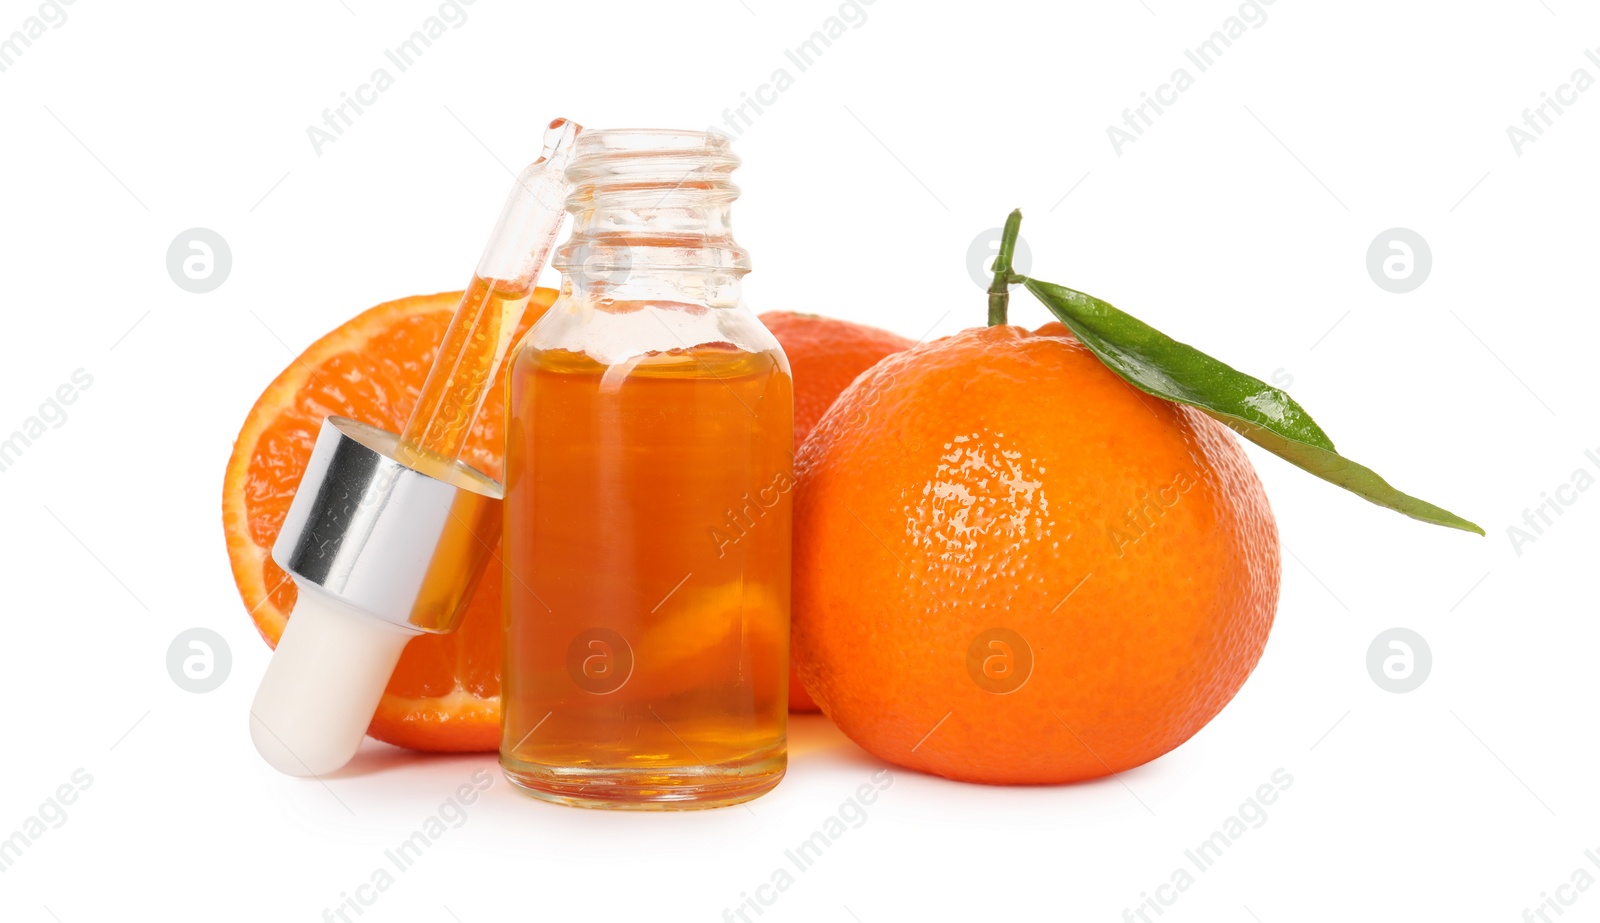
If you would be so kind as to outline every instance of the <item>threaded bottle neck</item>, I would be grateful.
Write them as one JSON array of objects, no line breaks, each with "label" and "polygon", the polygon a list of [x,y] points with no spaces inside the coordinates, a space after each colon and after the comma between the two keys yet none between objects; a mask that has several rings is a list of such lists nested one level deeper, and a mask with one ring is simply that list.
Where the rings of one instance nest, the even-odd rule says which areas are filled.
[{"label": "threaded bottle neck", "polygon": [[734,281],[750,269],[747,252],[732,238],[729,208],[740,192],[729,176],[741,162],[724,136],[702,132],[665,130],[589,131],[580,136],[566,176],[573,188],[565,207],[575,218],[571,236],[558,252],[553,264],[577,287],[607,287],[644,273],[681,271],[728,273]]}]

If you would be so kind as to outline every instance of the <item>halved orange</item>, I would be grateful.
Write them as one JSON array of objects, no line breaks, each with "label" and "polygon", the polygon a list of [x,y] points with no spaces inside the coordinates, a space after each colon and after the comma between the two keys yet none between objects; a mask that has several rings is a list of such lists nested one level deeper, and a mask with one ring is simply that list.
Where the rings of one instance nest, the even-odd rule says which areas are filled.
[{"label": "halved orange", "polygon": [[[398,432],[404,427],[461,295],[459,291],[400,299],[371,308],[327,334],[294,359],[257,400],[238,434],[223,485],[223,517],[231,568],[245,606],[265,640],[275,647],[298,594],[294,584],[269,556],[325,416],[340,415]],[[417,637],[407,645],[369,728],[370,736],[399,746],[432,751],[486,751],[498,748],[501,656],[501,582],[494,573],[481,580],[457,631],[447,635]],[[492,477],[502,477],[503,390],[497,381],[468,440],[462,459]],[[555,290],[537,289],[517,336],[555,300]]]}]

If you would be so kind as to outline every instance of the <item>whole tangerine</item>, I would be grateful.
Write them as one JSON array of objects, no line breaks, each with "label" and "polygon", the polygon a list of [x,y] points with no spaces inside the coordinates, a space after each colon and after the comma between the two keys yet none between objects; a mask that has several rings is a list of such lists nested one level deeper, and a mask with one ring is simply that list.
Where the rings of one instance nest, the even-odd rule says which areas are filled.
[{"label": "whole tangerine", "polygon": [[1263,652],[1279,595],[1280,561],[1276,527],[1263,487],[1232,432],[1198,410],[1146,396],[1113,374],[1061,324],[1034,331],[1003,325],[970,330],[890,356],[854,381],[830,408],[798,453],[794,535],[793,652],[797,669],[820,706],[849,737],[882,760],[959,780],[1001,784],[1066,783],[1121,772],[1165,754],[1193,736],[1235,696]]}]

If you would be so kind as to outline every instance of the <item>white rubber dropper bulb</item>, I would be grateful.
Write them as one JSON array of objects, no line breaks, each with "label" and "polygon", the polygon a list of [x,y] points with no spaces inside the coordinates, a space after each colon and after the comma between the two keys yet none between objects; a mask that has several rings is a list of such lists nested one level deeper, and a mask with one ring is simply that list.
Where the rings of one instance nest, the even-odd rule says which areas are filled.
[{"label": "white rubber dropper bulb", "polygon": [[405,644],[418,633],[350,607],[313,585],[298,581],[299,596],[251,706],[250,730],[254,745],[263,758],[278,771],[297,777],[316,777],[339,769],[355,756]]}]

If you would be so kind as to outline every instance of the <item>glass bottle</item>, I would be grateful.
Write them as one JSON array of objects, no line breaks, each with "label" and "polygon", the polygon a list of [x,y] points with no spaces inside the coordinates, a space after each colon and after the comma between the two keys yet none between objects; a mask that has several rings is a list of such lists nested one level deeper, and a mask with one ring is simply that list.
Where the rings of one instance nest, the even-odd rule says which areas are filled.
[{"label": "glass bottle", "polygon": [[506,568],[501,764],[510,781],[540,798],[579,806],[642,809],[710,807],[744,802],[775,787],[786,768],[793,395],[788,363],[778,343],[741,300],[741,278],[749,269],[748,255],[731,237],[728,208],[739,192],[729,175],[740,162],[723,136],[683,130],[590,131],[580,136],[567,175],[575,228],[554,263],[563,273],[562,295],[520,344],[508,374],[506,478],[503,555]]}]

